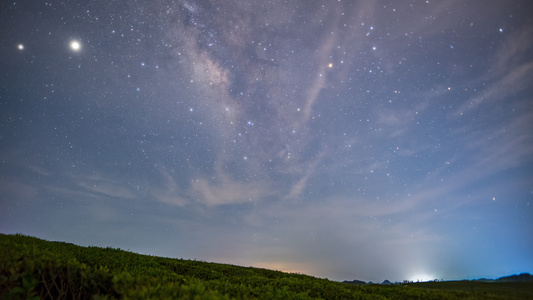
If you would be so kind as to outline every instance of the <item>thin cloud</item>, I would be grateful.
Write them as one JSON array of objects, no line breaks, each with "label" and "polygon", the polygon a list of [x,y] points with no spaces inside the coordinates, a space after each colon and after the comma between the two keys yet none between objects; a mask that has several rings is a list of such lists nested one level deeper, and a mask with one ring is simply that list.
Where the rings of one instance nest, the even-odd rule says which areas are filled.
[{"label": "thin cloud", "polygon": [[475,80],[478,81],[489,81],[486,88],[477,93],[456,110],[455,116],[461,116],[465,113],[472,111],[481,105],[493,104],[495,102],[500,102],[511,96],[520,94],[526,89],[530,87],[530,78],[533,77],[533,62],[528,55],[533,44],[530,38],[533,29],[528,28],[522,29],[516,33],[511,35],[503,45],[499,49],[486,67],[487,71],[485,76]]},{"label": "thin cloud", "polygon": [[304,104],[303,113],[303,117],[300,121],[301,123],[295,125],[296,128],[299,128],[308,122],[312,115],[313,107],[318,99],[320,93],[325,86],[327,74],[328,65],[330,61],[329,57],[333,48],[335,44],[336,39],[334,35],[329,35],[325,40],[321,47],[319,49],[317,55],[318,66],[318,70],[315,78],[307,92],[306,99]]},{"label": "thin cloud", "polygon": [[189,191],[190,196],[195,201],[209,206],[248,203],[262,199],[272,193],[261,184],[256,182],[245,183],[234,180],[223,174],[219,174],[215,180],[208,180],[204,178],[200,178],[195,180],[191,183],[191,187]]},{"label": "thin cloud", "polygon": [[291,188],[289,194],[284,198],[291,199],[297,198],[306,190],[308,180],[313,176],[314,176],[318,165],[319,165],[326,153],[327,152],[323,151],[311,162],[308,164],[308,168],[305,171],[303,175]]},{"label": "thin cloud", "polygon": [[174,179],[167,171],[160,167],[163,178],[164,185],[154,191],[151,192],[151,196],[159,202],[175,206],[183,206],[190,203],[184,195],[183,191],[180,188],[177,183]]},{"label": "thin cloud", "polygon": [[122,183],[113,183],[108,180],[101,180],[103,179],[95,180],[94,179],[84,180],[78,177],[77,185],[82,188],[89,193],[98,196],[102,196],[112,198],[127,199],[131,199],[136,198],[136,194],[132,192],[130,187],[124,187]]}]

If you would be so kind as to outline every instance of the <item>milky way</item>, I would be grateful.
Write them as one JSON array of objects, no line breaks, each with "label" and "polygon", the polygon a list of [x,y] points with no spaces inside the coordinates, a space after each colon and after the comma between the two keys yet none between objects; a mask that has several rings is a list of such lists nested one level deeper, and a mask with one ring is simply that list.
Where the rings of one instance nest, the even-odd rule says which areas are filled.
[{"label": "milky way", "polygon": [[19,233],[80,244],[117,247],[141,253],[271,268],[340,280],[456,279],[500,276],[533,270],[533,135],[533,38],[533,23],[527,13],[533,9],[529,1],[290,1],[140,1],[124,3],[97,1],[75,3],[52,1],[45,3],[6,2],[1,4],[0,155],[0,232]]}]

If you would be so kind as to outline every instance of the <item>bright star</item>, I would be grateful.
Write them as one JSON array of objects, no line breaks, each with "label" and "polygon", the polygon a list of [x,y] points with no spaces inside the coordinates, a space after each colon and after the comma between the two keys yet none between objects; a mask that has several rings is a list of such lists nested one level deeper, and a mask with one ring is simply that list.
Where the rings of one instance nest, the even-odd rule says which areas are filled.
[{"label": "bright star", "polygon": [[19,50],[24,50],[24,45],[22,44],[18,44],[17,47]]},{"label": "bright star", "polygon": [[70,46],[72,50],[77,52],[78,51],[81,49],[81,45],[79,41],[74,40],[70,42]]}]

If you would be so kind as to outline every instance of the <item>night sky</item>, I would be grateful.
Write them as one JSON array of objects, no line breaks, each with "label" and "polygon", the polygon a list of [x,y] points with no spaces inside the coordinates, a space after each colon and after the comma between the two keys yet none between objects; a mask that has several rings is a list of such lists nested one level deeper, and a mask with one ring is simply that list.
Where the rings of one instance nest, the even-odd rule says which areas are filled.
[{"label": "night sky", "polygon": [[138,0],[134,1],[23,1],[1,1],[0,13],[0,233],[19,233],[77,244],[119,248],[145,254],[210,261],[304,273],[333,280],[397,281],[406,280],[491,278],[533,270],[533,3],[529,1],[348,1],[221,1]]}]

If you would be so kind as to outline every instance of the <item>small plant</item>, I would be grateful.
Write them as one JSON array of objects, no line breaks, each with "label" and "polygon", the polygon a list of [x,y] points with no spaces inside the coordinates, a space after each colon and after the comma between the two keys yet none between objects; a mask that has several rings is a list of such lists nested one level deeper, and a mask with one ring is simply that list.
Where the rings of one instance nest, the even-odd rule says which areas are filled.
[{"label": "small plant", "polygon": [[35,289],[38,284],[38,280],[34,278],[32,274],[27,273],[22,276],[22,286],[13,287],[9,292],[9,296],[13,299],[39,300],[40,298],[35,291]]}]

